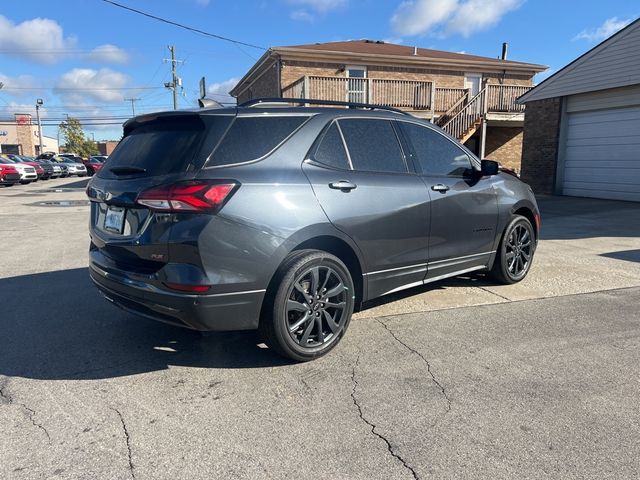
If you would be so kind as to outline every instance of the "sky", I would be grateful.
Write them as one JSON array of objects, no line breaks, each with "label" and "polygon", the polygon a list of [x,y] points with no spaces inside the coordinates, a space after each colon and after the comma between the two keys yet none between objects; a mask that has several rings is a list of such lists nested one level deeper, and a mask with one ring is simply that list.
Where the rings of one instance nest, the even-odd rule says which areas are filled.
[{"label": "sky", "polygon": [[170,80],[169,45],[174,45],[180,63],[177,67],[182,83],[178,108],[195,108],[198,96],[200,77],[206,77],[208,96],[223,102],[233,101],[227,93],[268,47],[366,38],[407,45],[493,57],[500,55],[502,42],[509,42],[509,59],[547,65],[550,69],[535,78],[539,82],[629,23],[640,15],[640,2],[636,0],[258,0],[113,0],[122,5],[249,45],[242,45],[185,30],[132,12],[100,0],[3,0],[0,6],[0,119],[12,118],[14,113],[35,113],[34,105],[38,97],[45,102],[41,109],[45,135],[57,136],[57,123],[68,115],[80,118],[89,137],[97,140],[121,138],[121,123],[132,115],[132,102],[137,114],[173,108],[171,92],[163,85]]}]

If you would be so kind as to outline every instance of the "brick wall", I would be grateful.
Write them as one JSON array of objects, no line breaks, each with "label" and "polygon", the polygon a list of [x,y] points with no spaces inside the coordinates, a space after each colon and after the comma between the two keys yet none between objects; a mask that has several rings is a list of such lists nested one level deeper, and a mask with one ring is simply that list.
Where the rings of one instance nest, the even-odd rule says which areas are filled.
[{"label": "brick wall", "polygon": [[32,124],[31,115],[27,114],[16,114],[15,117],[16,123],[17,143],[21,145],[21,152],[23,155],[34,156],[36,153],[34,138],[32,130],[38,127]]},{"label": "brick wall", "polygon": [[521,178],[531,185],[535,193],[553,193],[556,167],[561,109],[561,98],[551,98],[527,103],[523,136]]},{"label": "brick wall", "polygon": [[254,98],[267,97],[280,97],[280,90],[278,84],[277,62],[272,62],[251,85],[237,96],[238,104]]},{"label": "brick wall", "polygon": [[521,171],[523,129],[520,127],[488,127],[486,137],[485,154],[485,158],[496,161],[509,168]]}]

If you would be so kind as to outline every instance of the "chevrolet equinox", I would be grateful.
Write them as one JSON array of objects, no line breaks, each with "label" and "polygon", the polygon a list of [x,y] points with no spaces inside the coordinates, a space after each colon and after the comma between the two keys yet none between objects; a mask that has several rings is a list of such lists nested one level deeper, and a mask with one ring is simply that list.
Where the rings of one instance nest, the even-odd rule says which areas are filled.
[{"label": "chevrolet equinox", "polygon": [[335,102],[328,106],[292,106],[293,100],[253,100],[237,107],[166,112],[135,117],[124,124],[124,138],[86,189],[91,202],[90,235],[90,276],[105,297],[118,306],[138,315],[201,331],[259,329],[270,348],[299,362],[322,356],[336,346],[347,330],[354,309],[366,301],[401,290],[474,271],[486,271],[497,282],[510,284],[522,280],[530,269],[537,242],[540,216],[532,190],[514,175],[500,169],[496,162],[481,160],[454,139],[428,122],[389,108]]}]

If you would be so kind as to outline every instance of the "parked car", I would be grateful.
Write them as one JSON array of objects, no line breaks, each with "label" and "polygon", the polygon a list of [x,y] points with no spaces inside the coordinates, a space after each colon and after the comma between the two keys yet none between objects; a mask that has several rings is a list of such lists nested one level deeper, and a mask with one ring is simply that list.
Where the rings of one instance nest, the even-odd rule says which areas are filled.
[{"label": "parked car", "polygon": [[12,186],[20,181],[20,174],[14,165],[6,163],[2,163],[2,158],[0,158],[0,185],[7,186]]},{"label": "parked car", "polygon": [[61,170],[59,166],[55,165],[48,160],[40,159],[34,159],[34,162],[36,162],[42,167],[45,172],[43,179],[52,179],[60,177]]},{"label": "parked car", "polygon": [[26,156],[11,154],[6,154],[6,157],[10,159],[16,163],[22,163],[34,167],[39,180],[41,179],[46,180],[50,178],[50,174],[46,171],[40,163],[35,161],[35,159]]},{"label": "parked car", "polygon": [[101,158],[96,156],[93,156],[88,159],[83,161],[84,164],[87,170],[88,175],[92,176],[100,170],[103,166],[104,162]]},{"label": "parked car", "polygon": [[35,167],[20,162],[16,162],[10,159],[4,155],[0,155],[0,163],[12,165],[16,169],[20,175],[20,179],[19,182],[23,184],[28,184],[38,180],[38,175],[37,175]]},{"label": "parked car", "polygon": [[93,177],[86,191],[91,201],[90,234],[90,276],[107,299],[122,308],[150,318],[198,330],[235,330],[259,328],[270,348],[296,361],[310,360],[329,352],[346,333],[354,308],[373,298],[453,276],[486,270],[498,283],[519,283],[529,272],[537,243],[540,216],[531,188],[514,176],[500,172],[496,162],[480,159],[433,124],[393,109],[332,102],[342,108],[312,108],[270,105],[252,101],[235,108],[163,113],[133,118],[124,124],[124,136],[104,167]]},{"label": "parked car", "polygon": [[[53,163],[59,165],[61,169],[61,178],[65,178],[71,176],[70,165],[67,158],[56,155],[48,159]],[[71,163],[76,164],[72,160]]]},{"label": "parked car", "polygon": [[87,170],[80,157],[76,157],[75,159],[65,157],[61,157],[61,162],[65,164],[68,168],[69,176],[75,175],[79,177],[83,177],[87,175]]}]

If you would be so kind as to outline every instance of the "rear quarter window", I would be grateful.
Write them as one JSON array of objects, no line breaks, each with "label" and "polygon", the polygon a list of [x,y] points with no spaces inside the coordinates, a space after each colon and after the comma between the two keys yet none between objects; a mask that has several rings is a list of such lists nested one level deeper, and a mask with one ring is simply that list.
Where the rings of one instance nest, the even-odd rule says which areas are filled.
[{"label": "rear quarter window", "polygon": [[260,158],[268,154],[279,145],[307,120],[309,116],[270,116],[268,117],[237,117],[216,149],[206,166],[211,167],[249,162]]},{"label": "rear quarter window", "polygon": [[205,123],[197,116],[191,117],[176,117],[162,118],[148,124],[136,128],[122,139],[109,158],[106,168],[100,170],[99,177],[108,178],[119,178],[109,170],[115,167],[135,167],[145,169],[144,176],[153,176],[186,171],[200,152],[200,147],[206,133]]}]

